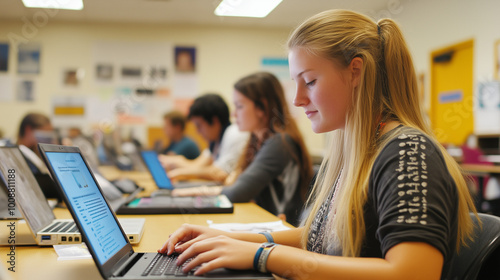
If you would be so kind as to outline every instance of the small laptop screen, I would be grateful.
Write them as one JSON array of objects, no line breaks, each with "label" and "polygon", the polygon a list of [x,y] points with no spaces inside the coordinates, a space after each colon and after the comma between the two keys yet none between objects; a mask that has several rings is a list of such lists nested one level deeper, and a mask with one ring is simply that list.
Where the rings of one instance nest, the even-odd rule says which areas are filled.
[{"label": "small laptop screen", "polygon": [[84,231],[90,245],[95,253],[100,264],[103,264],[126,245],[127,241],[106,202],[83,159],[81,154],[73,152],[68,153],[46,152],[46,156],[56,175],[58,180],[66,195]]},{"label": "small laptop screen", "polygon": [[155,151],[141,151],[141,155],[157,186],[161,189],[173,189],[172,184],[165,171],[158,159],[158,157]]}]

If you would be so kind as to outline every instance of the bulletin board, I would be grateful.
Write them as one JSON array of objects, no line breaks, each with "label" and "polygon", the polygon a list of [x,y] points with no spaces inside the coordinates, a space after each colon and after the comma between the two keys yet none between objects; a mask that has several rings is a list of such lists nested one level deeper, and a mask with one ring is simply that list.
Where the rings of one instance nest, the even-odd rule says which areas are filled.
[{"label": "bulletin board", "polygon": [[[173,109],[186,113],[194,98],[199,95],[199,81],[196,69],[196,46],[186,46],[180,47],[168,42],[107,41],[97,41],[93,43],[89,59],[91,68],[86,70],[85,79],[89,80],[92,93],[84,98],[76,97],[82,89],[78,74],[81,69],[75,68],[68,68],[62,69],[62,91],[76,94],[55,96],[52,100],[53,122],[62,127],[84,124],[104,130],[113,130],[119,126],[124,131],[133,131],[142,143],[147,143],[148,127],[161,127],[163,123],[163,115]],[[182,66],[178,63],[180,51],[188,52],[191,59],[187,60],[185,54]],[[75,101],[78,106],[74,106]]]}]

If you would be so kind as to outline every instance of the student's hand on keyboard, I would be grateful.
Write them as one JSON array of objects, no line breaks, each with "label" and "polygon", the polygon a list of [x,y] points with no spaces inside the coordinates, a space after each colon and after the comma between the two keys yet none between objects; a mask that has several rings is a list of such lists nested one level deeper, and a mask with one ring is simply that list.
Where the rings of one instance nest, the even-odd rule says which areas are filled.
[{"label": "student's hand on keyboard", "polygon": [[220,194],[222,190],[222,186],[201,186],[199,187],[187,188],[173,189],[171,193],[172,196],[215,196]]},{"label": "student's hand on keyboard", "polygon": [[168,177],[174,182],[191,179],[192,176],[190,176],[192,172],[191,173],[191,168],[178,168],[168,171]]},{"label": "student's hand on keyboard", "polygon": [[253,265],[253,258],[260,244],[256,243],[241,241],[230,238],[231,233],[207,227],[194,225],[185,224],[174,232],[163,246],[157,252],[170,255],[174,253],[180,254],[177,265],[181,265],[187,260],[192,258],[191,262],[184,266],[183,271],[187,272],[196,267],[201,266],[196,270],[195,275],[199,275],[204,274],[214,269],[222,267],[233,269],[252,269]]},{"label": "student's hand on keyboard", "polygon": [[248,270],[253,268],[253,262],[254,256],[260,245],[259,243],[248,242],[238,240],[225,236],[216,236],[218,237],[209,238],[195,243],[180,254],[177,260],[177,265],[182,265],[186,260],[191,259],[191,261],[183,267],[183,272],[186,273],[195,268],[200,267],[195,271],[194,275],[201,275],[218,268],[225,268],[243,270]]},{"label": "student's hand on keyboard", "polygon": [[185,224],[182,226],[169,236],[169,239],[165,243],[157,252],[170,255],[174,253],[182,253],[187,249],[193,244],[199,241],[223,235],[229,236],[230,233],[223,231],[207,227],[194,225]]},{"label": "student's hand on keyboard", "polygon": [[170,170],[175,168],[184,167],[187,163],[188,160],[184,157],[180,155],[158,155],[158,158],[160,162],[165,169]]}]

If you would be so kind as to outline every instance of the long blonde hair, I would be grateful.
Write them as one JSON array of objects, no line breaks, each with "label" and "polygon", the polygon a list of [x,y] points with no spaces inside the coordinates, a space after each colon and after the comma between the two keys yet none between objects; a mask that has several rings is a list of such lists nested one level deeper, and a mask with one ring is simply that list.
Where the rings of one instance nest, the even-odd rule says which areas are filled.
[{"label": "long blonde hair", "polygon": [[[382,118],[389,118],[421,131],[436,143],[444,156],[447,167],[456,184],[459,196],[458,203],[458,228],[457,249],[472,236],[473,225],[468,211],[476,211],[461,170],[455,161],[435,139],[431,130],[424,120],[417,89],[417,81],[411,57],[401,32],[396,23],[390,19],[382,19],[377,23],[365,16],[351,11],[341,10],[329,10],[311,17],[294,30],[288,41],[288,49],[301,48],[314,55],[328,59],[346,69],[354,57],[362,58],[363,64],[359,86],[353,88],[352,101],[346,117],[345,129],[331,132],[327,153],[320,168],[318,177],[308,201],[313,207],[305,223],[305,228],[309,229],[322,203],[329,198],[331,188],[342,171],[342,177],[334,204],[336,211],[335,217],[327,221],[327,230],[333,233],[339,242],[344,256],[359,257],[365,236],[365,225],[363,208],[367,200],[369,176],[376,158],[384,146],[392,137],[380,143],[376,143],[377,125]],[[305,230],[301,244],[306,245],[309,230]]]}]

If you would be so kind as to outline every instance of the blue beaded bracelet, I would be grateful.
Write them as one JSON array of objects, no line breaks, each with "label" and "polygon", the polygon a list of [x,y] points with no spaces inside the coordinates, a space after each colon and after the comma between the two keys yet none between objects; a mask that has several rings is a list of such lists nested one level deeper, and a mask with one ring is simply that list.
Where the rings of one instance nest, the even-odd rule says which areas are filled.
[{"label": "blue beaded bracelet", "polygon": [[254,259],[253,266],[255,268],[253,269],[258,271],[258,261],[262,252],[264,248],[263,246],[260,246],[256,252]]},{"label": "blue beaded bracelet", "polygon": [[259,234],[261,234],[265,236],[267,240],[267,242],[274,243],[274,240],[272,236],[269,232],[265,231],[263,232],[259,232]]},{"label": "blue beaded bracelet", "polygon": [[275,246],[276,244],[270,242],[266,242],[261,244],[256,252],[254,259],[253,266],[255,270],[259,271],[259,265],[258,265],[260,257],[264,249],[265,248],[269,248]]}]

